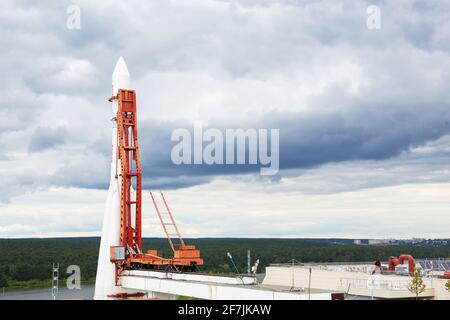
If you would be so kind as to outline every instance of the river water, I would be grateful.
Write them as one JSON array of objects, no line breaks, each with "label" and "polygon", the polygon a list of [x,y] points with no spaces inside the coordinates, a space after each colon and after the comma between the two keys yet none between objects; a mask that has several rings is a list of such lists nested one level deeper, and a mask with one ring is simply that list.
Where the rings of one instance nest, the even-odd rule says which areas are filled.
[{"label": "river water", "polygon": [[[4,294],[0,287],[0,300],[52,300],[52,291],[50,286],[46,288],[35,288],[23,289],[5,290]],[[60,287],[58,291],[57,300],[92,300],[94,295],[94,285],[90,284],[91,285],[81,285],[81,289],[77,290],[77,289],[70,290],[65,287]]]}]

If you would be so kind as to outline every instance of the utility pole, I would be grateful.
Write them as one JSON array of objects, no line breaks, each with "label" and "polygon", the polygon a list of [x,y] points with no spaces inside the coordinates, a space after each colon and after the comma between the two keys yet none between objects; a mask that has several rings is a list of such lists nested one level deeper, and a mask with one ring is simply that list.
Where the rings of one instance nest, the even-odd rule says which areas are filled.
[{"label": "utility pole", "polygon": [[291,286],[290,291],[294,291],[295,289],[295,262],[299,262],[294,259],[292,259],[291,262],[292,263],[291,268],[292,269],[291,276]]},{"label": "utility pole", "polygon": [[58,292],[59,280],[59,263],[53,263],[52,270],[52,299],[55,300],[56,300]]},{"label": "utility pole", "polygon": [[371,296],[371,300],[374,300],[374,279],[372,274],[369,279],[370,283]]},{"label": "utility pole", "polygon": [[251,261],[250,250],[247,250],[247,273],[250,274],[251,272]]},{"label": "utility pole", "polygon": [[291,291],[295,290],[294,289],[294,269],[295,259],[292,259],[292,266],[291,281]]},{"label": "utility pole", "polygon": [[309,267],[309,276],[308,291],[308,300],[310,300],[311,296],[311,281],[312,269],[313,268]]},{"label": "utility pole", "polygon": [[430,278],[431,282],[431,288],[433,288],[433,272],[434,270],[433,261],[430,261],[431,267],[431,280]]},{"label": "utility pole", "polygon": [[227,252],[227,255],[228,257],[231,261],[236,272],[236,274],[242,281],[242,276],[241,276],[239,271],[235,264],[232,256],[230,252]]}]

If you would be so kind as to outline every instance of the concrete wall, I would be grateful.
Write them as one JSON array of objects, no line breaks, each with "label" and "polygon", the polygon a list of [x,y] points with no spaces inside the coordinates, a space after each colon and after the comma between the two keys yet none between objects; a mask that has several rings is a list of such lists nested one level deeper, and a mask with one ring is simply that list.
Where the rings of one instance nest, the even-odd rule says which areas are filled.
[{"label": "concrete wall", "polygon": [[[211,300],[308,300],[308,294],[304,293],[278,291],[267,288],[262,288],[255,285],[251,286],[243,285],[239,286],[235,285],[229,285],[213,283],[187,281],[183,281],[168,279],[163,279],[151,277],[130,276],[121,276],[121,283],[123,288],[131,289],[143,292],[149,292],[151,297],[158,298],[165,294],[167,297],[174,298],[171,296],[185,296]],[[322,293],[311,293],[310,300],[331,300],[331,292],[324,292]]]}]

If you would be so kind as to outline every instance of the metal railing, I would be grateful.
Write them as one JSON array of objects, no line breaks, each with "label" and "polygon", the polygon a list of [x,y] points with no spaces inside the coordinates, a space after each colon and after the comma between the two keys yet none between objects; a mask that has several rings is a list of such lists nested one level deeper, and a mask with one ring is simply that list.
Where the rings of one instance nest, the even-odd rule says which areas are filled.
[{"label": "metal railing", "polygon": [[408,291],[408,287],[409,281],[407,280],[387,280],[373,279],[367,278],[369,279],[353,278],[340,278],[340,287],[346,288],[369,289],[393,290],[394,291]]}]

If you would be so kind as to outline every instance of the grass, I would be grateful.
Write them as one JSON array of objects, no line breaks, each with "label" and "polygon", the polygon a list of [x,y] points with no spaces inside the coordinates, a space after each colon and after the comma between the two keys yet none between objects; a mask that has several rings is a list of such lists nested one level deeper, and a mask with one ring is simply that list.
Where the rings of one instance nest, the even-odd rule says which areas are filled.
[{"label": "grass", "polygon": [[[21,289],[40,288],[51,287],[52,283],[51,279],[39,280],[35,279],[26,281],[21,281],[10,279],[9,281],[8,279],[8,284],[5,288],[8,290],[15,289]],[[80,283],[85,284],[95,284],[95,278],[90,278],[88,279],[84,280]],[[66,285],[65,281],[67,280],[65,279],[59,279],[59,287],[64,286]]]}]

